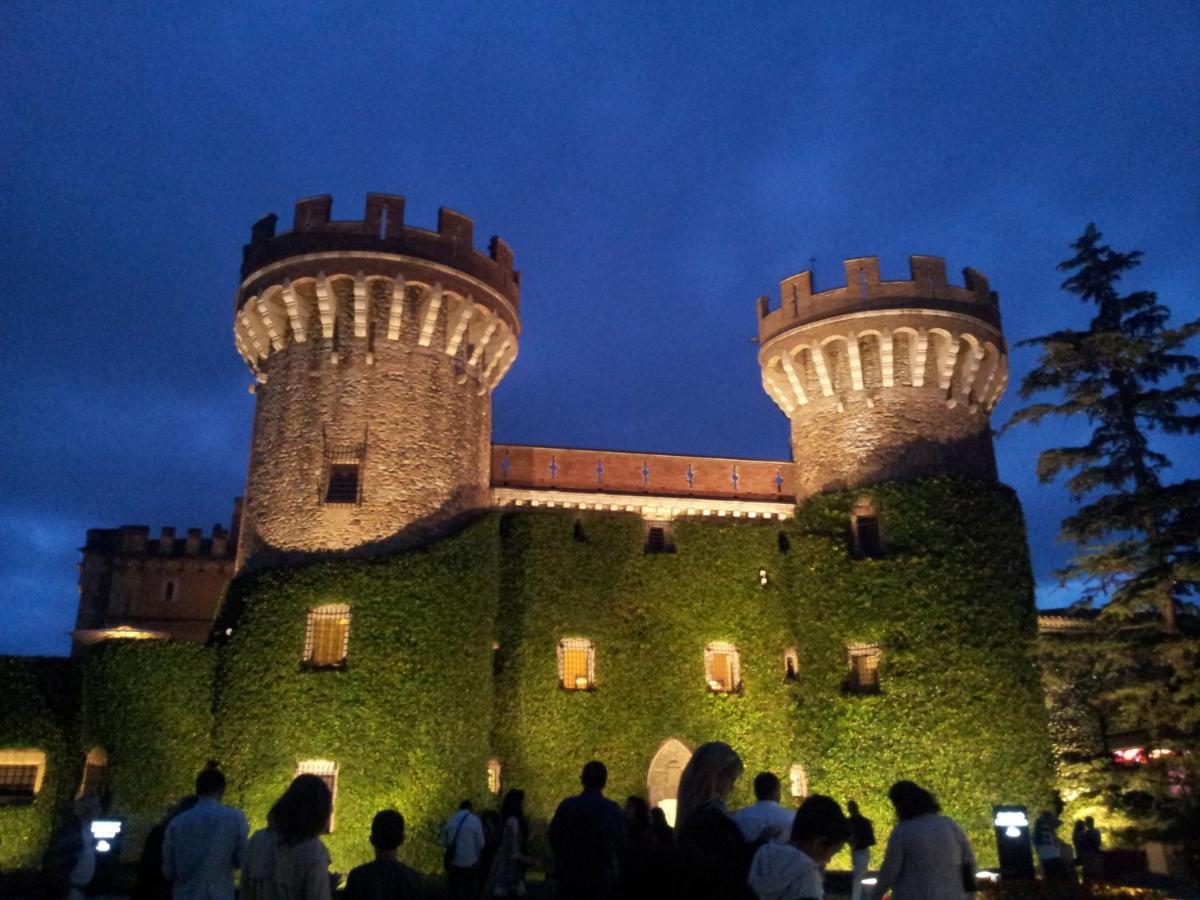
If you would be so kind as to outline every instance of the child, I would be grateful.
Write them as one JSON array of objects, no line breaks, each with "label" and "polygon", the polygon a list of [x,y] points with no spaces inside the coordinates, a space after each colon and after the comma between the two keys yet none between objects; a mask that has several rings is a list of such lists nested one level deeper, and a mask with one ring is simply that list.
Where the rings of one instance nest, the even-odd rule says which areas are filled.
[{"label": "child", "polygon": [[823,867],[851,836],[852,829],[839,804],[831,798],[823,795],[812,795],[805,800],[796,813],[789,841],[785,844],[767,843],[758,850],[752,862],[748,882],[760,900],[823,900]]},{"label": "child", "polygon": [[343,896],[347,900],[418,900],[423,894],[420,878],[416,871],[397,861],[397,849],[403,843],[405,835],[405,824],[402,815],[397,811],[389,809],[378,812],[373,819],[370,837],[370,841],[375,849],[375,861],[354,868],[349,874]]}]

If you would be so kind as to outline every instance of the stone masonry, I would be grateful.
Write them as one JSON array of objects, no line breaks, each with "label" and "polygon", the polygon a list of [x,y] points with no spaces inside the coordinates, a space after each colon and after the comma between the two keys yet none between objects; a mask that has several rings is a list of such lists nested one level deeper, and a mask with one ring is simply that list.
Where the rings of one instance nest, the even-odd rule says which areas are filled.
[{"label": "stone masonry", "polygon": [[821,491],[845,489],[886,480],[900,480],[942,474],[958,474],[991,479],[997,477],[988,418],[1007,382],[1006,347],[1000,331],[998,302],[983,276],[971,269],[964,270],[965,288],[947,284],[944,262],[936,257],[911,256],[911,281],[881,281],[877,258],[858,258],[845,262],[846,286],[813,294],[810,270],[782,281],[780,307],[771,311],[767,297],[759,299],[759,355],[764,388],[791,420],[795,491],[798,499]]},{"label": "stone masonry", "polygon": [[[245,252],[242,283],[236,302],[235,340],[256,378],[257,403],[238,560],[239,566],[330,552],[377,552],[398,546],[466,511],[488,506],[492,392],[517,354],[519,281],[508,246],[494,237],[489,257],[473,249],[471,219],[441,209],[437,233],[403,225],[403,198],[371,194],[362,221],[331,222],[328,196],[297,203],[294,231],[275,237],[273,215],[256,224]],[[357,467],[357,498],[330,503],[329,486],[337,465]]]}]

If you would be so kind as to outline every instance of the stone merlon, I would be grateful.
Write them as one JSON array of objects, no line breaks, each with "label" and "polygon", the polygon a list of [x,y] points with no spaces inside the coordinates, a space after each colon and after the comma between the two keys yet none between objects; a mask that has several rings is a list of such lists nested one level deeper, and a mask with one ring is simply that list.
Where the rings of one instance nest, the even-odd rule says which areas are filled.
[{"label": "stone merlon", "polygon": [[[272,263],[307,254],[360,251],[411,256],[452,267],[488,284],[519,308],[520,273],[514,269],[514,255],[508,244],[499,237],[491,237],[487,254],[477,251],[473,243],[474,221],[467,216],[446,208],[439,209],[437,232],[404,225],[405,197],[371,192],[367,197],[362,220],[335,221],[331,219],[332,198],[328,195],[305,198],[296,203],[292,231],[276,235],[277,214],[268,214],[252,226],[250,243],[244,246],[241,274],[244,281]],[[238,307],[259,289],[253,280],[244,284],[237,297]]]}]

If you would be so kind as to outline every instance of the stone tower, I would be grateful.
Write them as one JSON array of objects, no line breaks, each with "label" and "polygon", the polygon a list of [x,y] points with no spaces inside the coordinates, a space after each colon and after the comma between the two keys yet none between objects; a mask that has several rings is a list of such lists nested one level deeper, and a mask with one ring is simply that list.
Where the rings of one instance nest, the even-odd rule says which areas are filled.
[{"label": "stone tower", "polygon": [[472,509],[489,506],[491,393],[518,354],[519,280],[508,244],[493,237],[487,256],[473,249],[473,220],[441,208],[436,232],[404,225],[404,197],[368,193],[362,220],[331,221],[331,197],[322,195],[297,202],[293,230],[277,235],[274,213],[255,223],[244,256],[233,324],[237,348],[255,374],[256,407],[237,566],[328,553],[371,552],[397,546]]},{"label": "stone tower", "polygon": [[1001,332],[997,298],[983,276],[971,269],[964,270],[964,287],[948,284],[942,258],[912,255],[910,281],[881,281],[877,257],[852,259],[845,262],[846,286],[813,293],[811,270],[785,279],[781,284],[781,307],[771,310],[766,296],[758,301],[760,360],[764,388],[790,419],[796,497],[823,491],[852,488],[880,481],[909,479],[938,474],[961,474],[991,480],[997,476],[988,417],[1007,383],[1006,349]]}]

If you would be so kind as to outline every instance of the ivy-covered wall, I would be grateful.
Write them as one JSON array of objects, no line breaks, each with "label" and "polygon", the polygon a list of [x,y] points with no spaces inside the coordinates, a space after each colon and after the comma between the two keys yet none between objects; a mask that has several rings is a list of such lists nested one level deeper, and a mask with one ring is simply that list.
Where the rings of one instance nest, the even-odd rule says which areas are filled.
[{"label": "ivy-covered wall", "polygon": [[[793,762],[805,767],[810,790],[858,800],[884,836],[892,819],[886,791],[897,778],[912,778],[930,787],[968,831],[982,860],[994,860],[991,803],[1024,803],[1036,809],[1049,799],[1051,763],[1041,691],[1030,648],[1035,632],[1031,575],[1019,505],[1008,489],[947,478],[813,499],[792,523],[676,521],[674,554],[643,555],[641,522],[633,517],[584,516],[577,530],[571,513],[520,514],[505,519],[500,637],[503,658],[494,742],[505,765],[505,784],[526,788],[534,816],[545,819],[560,798],[576,789],[579,766],[594,755],[609,763],[611,795],[645,794],[647,770],[658,747],[671,736],[693,746],[710,739],[727,740],[744,757],[747,773],[733,802],[749,803],[752,775],[767,768],[784,778]],[[596,647],[596,691],[565,692],[556,686],[556,644],[564,636],[591,637]],[[872,497],[880,513],[887,553],[883,559],[854,559],[847,551],[851,505],[864,494]],[[706,690],[703,646],[714,639],[734,643],[740,651],[743,691],[736,696]],[[849,642],[878,642],[883,648],[880,695],[845,695]],[[798,679],[784,679],[784,650],[798,650]],[[767,569],[768,585],[760,586],[758,570]]]},{"label": "ivy-covered wall", "polygon": [[[338,768],[335,832],[326,838],[336,869],[343,872],[372,855],[367,839],[371,817],[381,808],[398,807],[410,822],[405,858],[431,871],[441,865],[436,836],[443,818],[465,795],[484,799],[492,703],[491,644],[496,615],[498,555],[496,518],[490,514],[450,539],[384,560],[328,563],[265,573],[233,586],[229,613],[218,630],[234,629],[221,648],[216,711],[216,751],[229,781],[227,799],[245,810],[254,828],[264,826],[269,807],[289,783],[300,760],[335,760]],[[307,610],[328,603],[349,603],[351,614],[348,655],[344,670],[307,670],[301,665]]]},{"label": "ivy-covered wall", "polygon": [[0,805],[0,870],[37,865],[57,818],[69,807],[82,772],[83,756],[77,752],[78,670],[74,660],[36,657],[0,657],[0,683],[5,687],[0,693],[0,749],[41,750],[46,754],[46,767],[41,791],[30,804]]},{"label": "ivy-covered wall", "polygon": [[[394,805],[410,822],[404,858],[429,871],[440,867],[437,831],[463,797],[496,806],[485,785],[488,758],[503,761],[503,787],[524,787],[537,833],[561,798],[578,790],[578,769],[591,757],[608,763],[612,797],[646,793],[650,761],[664,741],[728,740],[743,756],[747,770],[733,803],[749,802],[752,774],[768,768],[784,779],[793,763],[805,767],[809,790],[858,801],[884,841],[893,817],[885,793],[894,779],[911,778],[930,787],[969,833],[983,862],[995,861],[990,816],[992,803],[1023,803],[1036,810],[1048,802],[1053,770],[1042,693],[1030,646],[1035,636],[1031,573],[1019,505],[1008,488],[958,479],[937,479],[811,499],[789,522],[697,520],[674,523],[674,553],[644,554],[642,521],[634,515],[546,511],[491,513],[432,545],[383,559],[323,562],[248,575],[233,584],[211,648],[132,641],[94,649],[86,662],[81,733],[74,738],[69,713],[59,726],[33,675],[15,695],[37,705],[4,720],[38,722],[41,732],[2,739],[62,746],[55,753],[76,756],[65,792],[73,790],[84,749],[101,744],[109,754],[115,810],[131,819],[134,844],[171,801],[189,792],[195,772],[209,756],[219,759],[229,780],[228,797],[259,827],[301,760],[333,760],[338,766],[336,828],[327,840],[338,871],[366,860],[370,819],[378,809]],[[308,610],[331,602],[350,605],[349,657],[341,669],[309,670],[301,662]],[[566,692],[558,686],[556,649],[562,637],[590,638],[595,646],[595,690]],[[848,551],[851,506],[868,495],[878,509],[886,553],[881,559],[855,559]],[[879,695],[845,694],[848,642],[879,642],[883,652]],[[736,694],[713,694],[705,684],[704,647],[713,640],[733,643],[740,652],[742,689]],[[28,844],[47,830],[45,795],[35,804]],[[0,809],[0,852],[8,852],[11,817]],[[797,678],[785,679],[784,652],[797,650]]]},{"label": "ivy-covered wall", "polygon": [[111,811],[125,820],[123,857],[137,858],[147,832],[181,796],[192,793],[196,774],[211,757],[213,650],[200,646],[169,641],[110,641],[90,649],[84,665],[80,757],[90,748],[100,746],[107,752]]}]

